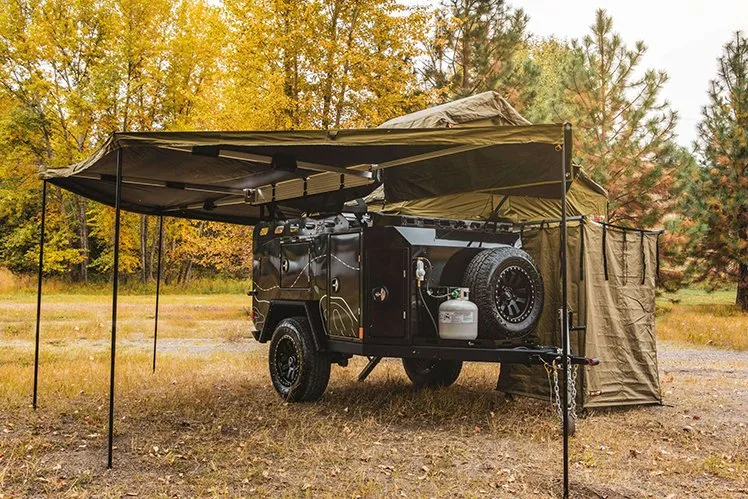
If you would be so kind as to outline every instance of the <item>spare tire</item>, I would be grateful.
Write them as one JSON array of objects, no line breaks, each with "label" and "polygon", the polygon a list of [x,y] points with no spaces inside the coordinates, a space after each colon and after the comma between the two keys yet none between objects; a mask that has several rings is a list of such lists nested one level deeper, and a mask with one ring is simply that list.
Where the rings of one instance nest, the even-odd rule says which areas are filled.
[{"label": "spare tire", "polygon": [[484,250],[473,257],[466,270],[463,281],[463,285],[470,288],[470,298],[478,307],[478,328],[480,337],[511,340],[522,340],[531,334],[539,319],[543,308],[544,289],[541,275],[531,258],[525,251],[512,247],[502,247]]}]

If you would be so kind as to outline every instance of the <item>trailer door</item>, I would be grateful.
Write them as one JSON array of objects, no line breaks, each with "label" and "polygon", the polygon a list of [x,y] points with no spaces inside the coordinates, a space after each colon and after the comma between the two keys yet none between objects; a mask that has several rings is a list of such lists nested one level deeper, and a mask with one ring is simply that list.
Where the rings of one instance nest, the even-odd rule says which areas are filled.
[{"label": "trailer door", "polygon": [[280,282],[280,287],[288,289],[309,289],[310,285],[310,276],[309,272],[310,260],[310,246],[308,242],[295,242],[291,243],[281,243]]},{"label": "trailer door", "polygon": [[392,249],[374,249],[367,251],[366,257],[367,271],[367,325],[366,334],[368,338],[380,338],[394,340],[403,340],[407,334],[408,284],[407,277],[408,253],[407,249],[400,248]]},{"label": "trailer door", "polygon": [[358,338],[360,325],[361,307],[360,297],[361,287],[360,257],[361,251],[361,234],[357,233],[335,234],[330,235],[329,256],[329,274],[328,295],[324,317],[328,333],[332,336],[352,338]]}]

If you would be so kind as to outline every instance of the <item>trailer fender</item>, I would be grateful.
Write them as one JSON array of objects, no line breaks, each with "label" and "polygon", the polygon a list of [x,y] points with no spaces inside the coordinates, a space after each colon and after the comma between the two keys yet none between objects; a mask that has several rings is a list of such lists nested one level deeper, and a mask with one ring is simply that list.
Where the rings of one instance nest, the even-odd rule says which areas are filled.
[{"label": "trailer fender", "polygon": [[292,317],[303,316],[307,318],[312,329],[315,347],[319,351],[327,351],[327,341],[319,311],[319,302],[313,301],[271,300],[266,319],[260,332],[257,339],[261,344],[270,341],[277,325],[284,319]]}]

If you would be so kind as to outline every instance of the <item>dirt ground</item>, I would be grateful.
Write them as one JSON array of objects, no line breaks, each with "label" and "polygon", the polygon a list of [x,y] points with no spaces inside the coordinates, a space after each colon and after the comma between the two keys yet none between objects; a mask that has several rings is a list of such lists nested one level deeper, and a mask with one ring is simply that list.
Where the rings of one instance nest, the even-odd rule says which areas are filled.
[{"label": "dirt ground", "polygon": [[[497,366],[469,364],[455,386],[437,391],[413,392],[398,361],[384,361],[365,383],[355,381],[364,361],[356,360],[348,368],[334,367],[330,386],[323,400],[313,404],[286,404],[277,397],[269,382],[265,357],[267,347],[247,338],[247,321],[242,299],[225,297],[165,297],[157,372],[151,373],[151,299],[125,296],[118,353],[114,469],[106,470],[107,395],[109,359],[106,297],[67,298],[50,296],[45,306],[38,411],[30,409],[34,333],[26,313],[33,301],[26,298],[0,298],[0,497],[55,495],[72,496],[182,496],[209,495],[295,497],[557,497],[561,491],[561,440],[557,421],[548,402],[521,398],[510,400],[494,390]],[[571,440],[571,477],[572,497],[745,497],[748,493],[748,353],[662,341],[659,345],[660,376],[666,405],[589,412],[579,421],[577,436]]]}]

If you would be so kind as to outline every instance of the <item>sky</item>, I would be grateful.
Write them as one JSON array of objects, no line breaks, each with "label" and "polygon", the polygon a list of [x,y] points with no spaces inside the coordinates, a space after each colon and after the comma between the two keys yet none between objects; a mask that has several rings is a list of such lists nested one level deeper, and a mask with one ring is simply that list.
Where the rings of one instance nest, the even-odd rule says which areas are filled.
[{"label": "sky", "polygon": [[717,59],[722,53],[722,48],[739,29],[748,36],[748,0],[565,0],[508,0],[512,6],[523,8],[530,18],[529,31],[538,37],[553,36],[564,39],[580,38],[589,32],[596,8],[604,8],[613,19],[613,28],[630,48],[638,40],[643,40],[649,49],[642,60],[642,68],[665,70],[670,77],[661,94],[678,113],[680,118],[677,130],[679,144],[689,147],[697,135],[696,125],[700,118],[701,109],[708,101],[706,92],[710,81],[717,76]]}]

